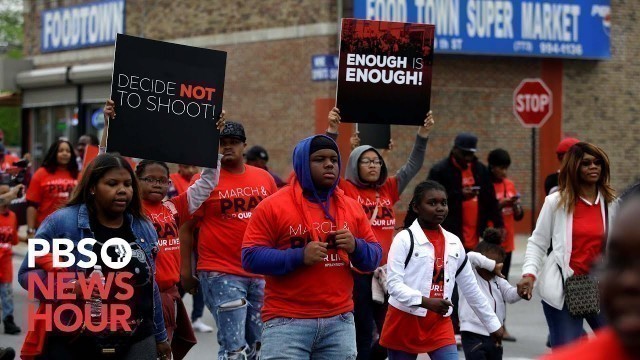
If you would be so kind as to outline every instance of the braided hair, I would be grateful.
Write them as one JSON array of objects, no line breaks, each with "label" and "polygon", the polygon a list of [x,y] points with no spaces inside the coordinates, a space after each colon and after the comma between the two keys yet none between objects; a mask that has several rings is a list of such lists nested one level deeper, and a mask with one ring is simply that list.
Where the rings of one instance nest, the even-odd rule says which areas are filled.
[{"label": "braided hair", "polygon": [[435,181],[431,180],[427,180],[420,183],[415,187],[413,196],[408,206],[408,208],[404,222],[403,229],[409,228],[414,221],[418,218],[418,214],[414,210],[414,205],[420,202],[420,201],[426,193],[431,190],[443,191],[446,195],[446,189],[439,183]]}]

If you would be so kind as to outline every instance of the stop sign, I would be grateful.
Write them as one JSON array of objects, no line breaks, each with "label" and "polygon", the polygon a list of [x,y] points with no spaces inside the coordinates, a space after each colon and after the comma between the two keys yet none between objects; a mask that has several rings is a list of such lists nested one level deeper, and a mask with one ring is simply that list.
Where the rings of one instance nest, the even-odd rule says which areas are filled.
[{"label": "stop sign", "polygon": [[513,110],[514,114],[524,127],[535,128],[539,128],[549,119],[552,114],[552,92],[541,79],[524,79],[514,91],[513,100]]}]

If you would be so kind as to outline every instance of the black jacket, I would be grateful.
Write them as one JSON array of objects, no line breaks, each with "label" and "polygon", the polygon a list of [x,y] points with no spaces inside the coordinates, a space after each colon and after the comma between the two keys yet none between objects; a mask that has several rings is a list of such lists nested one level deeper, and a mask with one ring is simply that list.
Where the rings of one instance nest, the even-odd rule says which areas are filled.
[{"label": "black jacket", "polygon": [[[463,200],[462,191],[462,178],[461,171],[454,165],[450,156],[435,164],[429,172],[428,179],[436,181],[443,185],[447,191],[449,212],[447,217],[442,224],[443,228],[459,237],[463,242],[462,231],[462,204]],[[495,228],[501,228],[504,226],[502,216],[492,183],[490,179],[490,173],[486,166],[476,160],[472,163],[475,182],[475,186],[480,186],[480,190],[478,198],[478,225],[477,227],[478,235],[481,236],[486,228],[488,221],[492,221]]]}]

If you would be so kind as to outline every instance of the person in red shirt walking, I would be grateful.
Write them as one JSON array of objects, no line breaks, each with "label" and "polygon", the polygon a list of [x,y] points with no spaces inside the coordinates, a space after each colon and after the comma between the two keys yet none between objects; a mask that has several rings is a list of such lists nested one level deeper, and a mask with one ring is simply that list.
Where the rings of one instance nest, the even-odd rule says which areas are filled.
[{"label": "person in red shirt walking", "polygon": [[248,271],[265,275],[267,280],[263,313],[264,327],[261,359],[355,359],[357,353],[353,312],[351,265],[363,272],[375,271],[380,261],[382,250],[375,238],[368,219],[357,201],[348,197],[337,187],[340,171],[340,159],[337,144],[326,135],[317,135],[303,140],[296,146],[293,156],[294,178],[291,184],[265,200],[256,208],[245,233],[242,252],[243,267]]},{"label": "person in red shirt walking", "polygon": [[36,232],[37,228],[47,216],[54,212],[62,205],[66,203],[77,184],[78,172],[78,165],[73,156],[73,148],[70,142],[63,140],[59,140],[51,145],[42,163],[42,166],[34,173],[26,193],[27,206],[27,235],[30,239]]},{"label": "person in red shirt walking", "polygon": [[505,149],[493,149],[488,156],[488,164],[491,177],[495,192],[502,214],[504,225],[504,239],[501,245],[505,251],[506,255],[504,261],[504,265],[502,269],[502,274],[508,280],[512,254],[515,248],[514,240],[515,236],[514,229],[515,225],[515,221],[520,221],[524,216],[524,212],[520,203],[520,194],[516,189],[515,184],[507,176],[507,172],[511,164],[510,154]]},{"label": "person in red shirt walking", "polygon": [[[550,333],[549,343],[553,349],[571,342],[583,335],[583,324],[586,319],[592,329],[597,330],[605,324],[601,314],[594,314],[590,316],[572,316],[565,301],[565,281],[573,276],[588,275],[592,266],[601,253],[608,229],[608,225],[614,217],[616,209],[615,194],[609,183],[610,179],[609,161],[605,152],[597,146],[587,143],[581,142],[572,146],[565,156],[559,176],[559,190],[546,197],[534,230],[528,241],[523,268],[523,276],[518,285],[519,294],[530,298],[535,282],[542,299],[542,305]],[[550,244],[554,245],[553,250],[543,262]]]},{"label": "person in red shirt walking", "polygon": [[[163,312],[169,341],[172,345],[172,350],[176,359],[181,359],[196,341],[189,319],[177,286],[180,280],[180,249],[179,228],[181,222],[187,221],[191,216],[208,197],[217,184],[219,176],[219,169],[204,169],[201,178],[197,181],[182,194],[170,200],[164,201],[170,183],[168,166],[163,162],[151,160],[143,160],[136,166],[136,175],[140,183],[140,190],[144,212],[153,224],[158,236],[159,251],[156,260],[157,272],[156,277],[164,310]],[[174,344],[174,333],[176,337]]]},{"label": "person in red shirt walking", "polygon": [[428,353],[432,360],[458,360],[458,355],[453,326],[450,316],[454,310],[451,300],[455,283],[470,306],[478,316],[497,346],[501,346],[503,327],[479,287],[461,241],[457,236],[447,231],[441,225],[448,215],[448,203],[446,189],[436,181],[428,180],[417,185],[405,219],[404,230],[397,234],[391,246],[388,261],[388,272],[389,308],[379,343],[388,348],[389,360],[416,360],[419,353]]},{"label": "person in red shirt walking", "polygon": [[[14,323],[13,312],[13,298],[12,287],[13,275],[12,252],[12,246],[17,245],[19,240],[18,235],[18,223],[16,215],[13,211],[9,210],[7,200],[0,204],[0,300],[2,312],[2,321],[4,324],[4,332],[11,335],[20,333],[21,329]],[[4,195],[10,192],[9,187],[4,185],[0,187],[0,195]],[[15,199],[17,192],[24,187],[21,184],[19,188],[16,187],[11,193]]]},{"label": "person in red shirt walking", "polygon": [[596,331],[594,337],[587,338],[557,350],[543,358],[543,360],[598,360],[605,359],[628,360],[640,360],[640,223],[638,219],[640,212],[640,184],[636,184],[621,196],[620,208],[612,224],[603,269],[600,273],[600,284],[602,307],[603,312],[607,316],[610,326]]},{"label": "person in red shirt walking", "polygon": [[191,258],[193,233],[195,226],[199,224],[197,272],[204,296],[205,303],[214,316],[218,330],[217,338],[220,345],[218,357],[226,359],[254,359],[257,355],[262,331],[261,312],[264,295],[264,280],[261,276],[245,270],[241,263],[241,246],[245,231],[254,210],[259,203],[278,190],[271,175],[265,170],[244,164],[243,152],[246,145],[246,137],[244,127],[236,122],[227,121],[220,135],[220,152],[223,156],[221,162],[220,180],[212,194],[194,214],[195,219],[184,224],[180,231],[182,266],[182,284],[185,291],[190,291],[197,286],[198,280],[192,275]]}]

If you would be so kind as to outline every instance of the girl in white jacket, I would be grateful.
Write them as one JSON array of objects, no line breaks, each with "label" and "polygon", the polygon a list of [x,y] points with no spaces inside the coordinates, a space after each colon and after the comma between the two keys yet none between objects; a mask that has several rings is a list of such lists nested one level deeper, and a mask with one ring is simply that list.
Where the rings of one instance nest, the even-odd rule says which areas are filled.
[{"label": "girl in white jacket", "polygon": [[455,283],[490,333],[495,342],[496,346],[500,346],[503,330],[499,320],[485,297],[480,290],[459,238],[440,227],[448,212],[446,190],[435,181],[425,181],[416,186],[405,220],[405,230],[397,234],[392,243],[388,259],[388,275],[387,284],[390,297],[388,310],[381,336],[380,344],[388,348],[389,360],[406,359],[416,359],[419,353],[428,353],[432,360],[448,360],[459,359],[450,315],[454,309],[450,300]]},{"label": "girl in white jacket", "polygon": [[[506,303],[515,303],[521,299],[515,287],[502,277],[501,272],[502,264],[506,256],[505,250],[501,247],[502,239],[502,234],[498,229],[487,228],[483,235],[483,239],[475,249],[475,251],[467,254],[468,258],[471,263],[475,277],[481,290],[498,318],[503,323],[506,313]],[[467,360],[502,360],[503,349],[494,345],[489,333],[480,319],[474,312],[464,296],[460,296],[459,313],[461,334],[464,353]],[[487,260],[491,263],[486,265]]]}]

